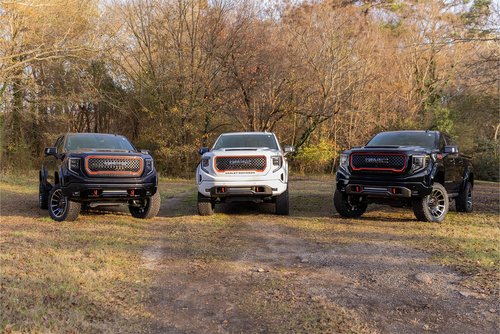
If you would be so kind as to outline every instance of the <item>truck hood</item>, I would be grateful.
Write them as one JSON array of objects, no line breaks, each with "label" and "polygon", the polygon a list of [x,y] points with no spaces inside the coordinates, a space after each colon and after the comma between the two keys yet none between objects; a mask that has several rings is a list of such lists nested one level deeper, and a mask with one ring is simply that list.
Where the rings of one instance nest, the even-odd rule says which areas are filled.
[{"label": "truck hood", "polygon": [[217,153],[224,152],[246,152],[244,153],[251,152],[272,152],[279,153],[279,150],[269,148],[265,147],[267,148],[223,148],[210,151],[213,152]]},{"label": "truck hood", "polygon": [[71,156],[75,156],[96,155],[106,155],[127,156],[143,156],[141,157],[149,156],[149,154],[145,154],[141,152],[135,151],[115,149],[90,149],[86,148],[84,149],[69,151],[67,154]]},{"label": "truck hood", "polygon": [[404,153],[408,155],[415,154],[431,154],[433,150],[419,146],[410,146],[387,145],[383,146],[370,146],[356,147],[349,150],[343,152],[349,154],[351,153],[366,152],[376,152],[399,153]]}]

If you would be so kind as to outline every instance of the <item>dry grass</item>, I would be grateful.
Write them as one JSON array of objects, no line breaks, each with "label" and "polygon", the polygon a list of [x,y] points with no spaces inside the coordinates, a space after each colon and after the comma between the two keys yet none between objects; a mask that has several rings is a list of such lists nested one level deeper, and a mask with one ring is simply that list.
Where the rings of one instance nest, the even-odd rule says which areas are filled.
[{"label": "dry grass", "polygon": [[252,222],[267,221],[277,224],[299,238],[320,245],[325,249],[362,242],[396,241],[430,252],[434,261],[453,266],[470,275],[466,283],[482,291],[495,291],[494,280],[499,277],[499,184],[481,184],[476,189],[476,213],[469,215],[451,212],[443,224],[426,224],[415,221],[411,211],[374,206],[361,220],[342,220],[334,214],[331,201],[334,183],[330,178],[310,180],[295,179],[291,186],[291,217],[278,217],[253,211],[219,213],[211,217],[195,216],[196,191],[191,181],[161,180],[162,199],[166,203],[179,193],[183,194],[173,209],[167,204],[156,219],[148,221],[134,219],[127,214],[114,212],[84,214],[74,223],[56,223],[48,218],[46,212],[37,209],[37,178],[6,178],[0,184],[1,231],[0,238],[0,328],[5,331],[50,332],[147,332],[155,313],[148,307],[157,287],[157,274],[144,266],[143,252],[160,239],[167,250],[162,261],[174,267],[187,268],[187,279],[195,272],[202,272],[198,278],[203,280],[209,270],[233,277],[244,277],[234,292],[242,318],[256,321],[262,326],[252,329],[276,332],[365,332],[370,330],[355,312],[318,297],[312,297],[288,279],[286,271],[272,273],[261,279],[247,278],[248,268],[237,262],[245,252],[258,247],[261,240],[241,237],[249,234],[245,230]]},{"label": "dry grass", "polygon": [[142,252],[151,242],[152,236],[149,228],[151,221],[138,220],[125,213],[105,213],[99,212],[83,213],[76,222],[57,223],[48,218],[46,211],[38,210],[36,179],[14,179],[0,184],[1,198],[0,205],[2,213],[1,220],[0,253],[1,272],[0,304],[2,308],[0,319],[0,328],[24,331],[75,332],[141,332],[150,317],[145,306],[152,283],[152,274],[142,266]]},{"label": "dry grass", "polygon": [[265,279],[261,282],[247,288],[240,301],[240,306],[242,310],[253,318],[261,320],[261,328],[254,332],[293,333],[370,333],[375,332],[353,311],[336,304],[322,296],[312,296],[294,285],[286,275],[280,278],[270,277]]}]

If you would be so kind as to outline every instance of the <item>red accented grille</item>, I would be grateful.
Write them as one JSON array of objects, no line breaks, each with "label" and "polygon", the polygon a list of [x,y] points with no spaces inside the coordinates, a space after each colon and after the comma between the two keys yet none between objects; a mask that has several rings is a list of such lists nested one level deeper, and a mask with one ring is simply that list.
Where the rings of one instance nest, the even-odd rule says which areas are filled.
[{"label": "red accented grille", "polygon": [[225,171],[264,171],[266,167],[266,156],[236,156],[234,157],[215,157],[215,165],[216,169],[220,172]]},{"label": "red accented grille", "polygon": [[141,175],[143,171],[143,159],[139,157],[115,156],[88,156],[85,160],[85,168],[87,173],[92,176],[115,176],[136,177]]},{"label": "red accented grille", "polygon": [[359,152],[351,154],[350,159],[350,165],[353,171],[383,171],[402,172],[406,169],[407,163],[407,155],[400,153],[385,153]]}]

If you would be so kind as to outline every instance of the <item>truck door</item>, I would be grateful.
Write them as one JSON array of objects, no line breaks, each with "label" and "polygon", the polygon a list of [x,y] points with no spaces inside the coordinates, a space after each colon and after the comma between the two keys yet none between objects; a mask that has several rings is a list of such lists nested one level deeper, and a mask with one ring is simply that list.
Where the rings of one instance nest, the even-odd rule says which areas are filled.
[{"label": "truck door", "polygon": [[[448,192],[454,193],[458,192],[460,186],[462,181],[462,169],[463,161],[458,152],[453,153],[443,153],[445,169],[445,187]],[[456,146],[456,144],[450,137],[446,135],[441,135],[444,139],[446,146]]]},{"label": "truck door", "polygon": [[443,185],[447,191],[448,192],[453,192],[454,185],[453,184],[453,174],[454,160],[448,154],[444,153],[445,145],[446,147],[446,142],[444,136],[441,134],[439,134],[439,150],[441,153],[443,158],[444,172],[444,181],[443,179],[444,184]]},{"label": "truck door", "polygon": [[[55,176],[55,172],[58,171],[59,163],[59,158],[56,156],[45,156],[44,161],[45,168],[47,173],[47,180],[52,186],[56,184]],[[58,155],[63,152],[64,136],[60,136],[56,141],[54,145],[57,149],[57,155]]]}]

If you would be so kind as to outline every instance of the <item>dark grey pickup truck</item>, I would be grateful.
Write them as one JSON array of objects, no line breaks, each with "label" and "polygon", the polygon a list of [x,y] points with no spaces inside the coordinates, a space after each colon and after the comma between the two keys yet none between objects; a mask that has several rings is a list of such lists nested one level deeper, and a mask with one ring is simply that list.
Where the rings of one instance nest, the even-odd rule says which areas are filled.
[{"label": "dark grey pickup truck", "polygon": [[45,149],[45,158],[39,173],[39,200],[40,208],[49,210],[50,217],[57,221],[74,220],[78,217],[82,205],[92,207],[103,205],[127,205],[132,215],[137,218],[151,218],[157,215],[160,207],[160,196],[157,190],[158,178],[153,159],[147,151],[137,150],[126,137],[118,135],[93,133],[68,133],[59,137],[53,146]]},{"label": "dark grey pickup truck", "polygon": [[418,220],[432,222],[441,222],[447,214],[451,200],[455,201],[456,210],[460,212],[471,212],[473,208],[474,173],[470,158],[460,153],[457,145],[449,135],[436,131],[393,131],[376,134],[365,146],[347,150],[341,154],[339,167],[336,176],[337,183],[334,198],[334,205],[340,215],[346,217],[360,217],[370,203],[386,204],[401,207],[412,207]]}]

